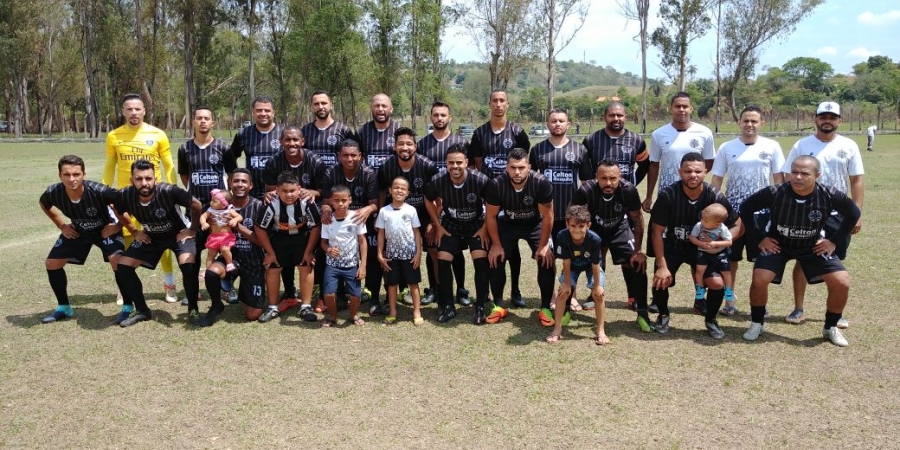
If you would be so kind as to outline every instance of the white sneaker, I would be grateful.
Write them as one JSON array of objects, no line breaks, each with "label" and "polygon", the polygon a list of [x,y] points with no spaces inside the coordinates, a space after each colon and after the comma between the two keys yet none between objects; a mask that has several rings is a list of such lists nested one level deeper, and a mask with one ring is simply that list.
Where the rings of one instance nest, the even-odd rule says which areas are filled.
[{"label": "white sneaker", "polygon": [[177,290],[175,285],[168,285],[164,284],[165,300],[168,303],[175,303],[179,301],[177,294]]},{"label": "white sneaker", "polygon": [[837,328],[844,329],[846,329],[850,327],[849,321],[842,317],[837,323]]},{"label": "white sneaker", "polygon": [[829,329],[823,329],[823,337],[828,340],[835,345],[841,347],[845,347],[849,345],[849,343],[843,335],[838,327],[833,327]]},{"label": "white sneaker", "polygon": [[119,306],[121,306],[124,304],[124,300],[122,295],[121,292],[117,292],[116,304]]},{"label": "white sneaker", "polygon": [[749,341],[753,341],[757,340],[764,331],[764,324],[753,322],[751,324],[747,331],[743,335],[743,339]]}]

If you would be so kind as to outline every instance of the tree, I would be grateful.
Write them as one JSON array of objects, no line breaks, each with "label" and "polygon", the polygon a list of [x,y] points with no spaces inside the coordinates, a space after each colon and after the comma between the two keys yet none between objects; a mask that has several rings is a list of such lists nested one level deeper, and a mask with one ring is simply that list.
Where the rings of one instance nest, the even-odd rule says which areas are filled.
[{"label": "tree", "polygon": [[714,5],[717,0],[665,0],[661,3],[658,15],[661,21],[661,26],[653,31],[649,41],[661,51],[661,67],[673,81],[677,82],[680,90],[684,91],[687,80],[687,72],[689,64],[688,49],[690,43],[706,34],[711,24],[707,11]]},{"label": "tree", "polygon": [[401,31],[407,9],[405,4],[388,0],[365,0],[364,5],[364,10],[368,11],[367,39],[371,53],[371,57],[376,69],[371,88],[371,92],[383,92],[392,97],[398,90],[402,67]]},{"label": "tree", "polygon": [[510,80],[514,74],[527,67],[534,58],[534,44],[538,27],[534,26],[532,4],[531,0],[475,0],[467,15],[475,43],[481,53],[488,60],[490,89],[507,89]]},{"label": "tree", "polygon": [[[540,41],[543,45],[541,51],[545,59],[545,77],[547,93],[547,112],[554,108],[556,58],[569,44],[573,40],[584,24],[588,9],[588,5],[581,0],[538,0],[537,7],[537,18],[547,25],[539,27]],[[575,21],[575,26],[569,29],[569,34],[563,34],[562,29],[566,21],[571,15]]]},{"label": "tree", "polygon": [[410,103],[413,129],[416,129],[416,116],[422,114],[422,106],[434,101],[445,97],[443,85],[446,76],[442,70],[441,55],[441,34],[447,24],[456,19],[455,10],[442,5],[442,0],[411,0],[409,8],[409,31],[406,35],[405,48],[408,56],[410,89]]},{"label": "tree", "polygon": [[730,100],[732,118],[737,122],[739,109],[736,103],[735,92],[739,83],[745,81],[752,76],[759,61],[760,51],[773,38],[782,40],[787,38],[799,22],[810,14],[824,0],[756,0],[752,1],[728,0],[725,4],[724,20],[721,31],[724,43],[721,56],[725,73],[725,79],[722,86],[724,96]]},{"label": "tree", "polygon": [[828,80],[834,76],[834,71],[831,65],[817,58],[809,57],[797,57],[788,61],[782,66],[782,70],[789,76],[792,81],[797,83],[802,88],[811,91],[815,93],[826,94],[830,93],[831,87]]},{"label": "tree", "polygon": [[646,133],[646,118],[647,104],[646,100],[647,86],[647,52],[649,36],[649,29],[648,25],[650,0],[617,0],[620,14],[628,20],[634,20],[638,22],[639,26],[639,32],[634,38],[635,41],[640,43],[642,67],[641,80],[642,78],[641,93],[640,124],[641,133]]}]

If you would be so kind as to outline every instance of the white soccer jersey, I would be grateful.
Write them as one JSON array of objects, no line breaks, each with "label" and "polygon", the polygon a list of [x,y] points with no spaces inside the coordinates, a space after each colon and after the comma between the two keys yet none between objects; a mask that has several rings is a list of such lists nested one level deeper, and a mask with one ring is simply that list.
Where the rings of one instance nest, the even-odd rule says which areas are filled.
[{"label": "white soccer jersey", "polygon": [[740,206],[746,198],[761,189],[772,184],[773,174],[780,173],[785,161],[779,142],[759,135],[755,144],[747,145],[737,138],[722,144],[719,148],[711,172],[713,176],[727,177],[726,197],[736,210],[740,211]]},{"label": "white soccer jersey", "polygon": [[820,184],[831,187],[849,196],[849,176],[863,175],[864,171],[862,159],[857,144],[850,139],[837,134],[831,142],[822,142],[813,135],[801,139],[795,143],[785,161],[782,172],[790,174],[792,161],[803,154],[816,157],[821,165],[821,176],[818,181]]},{"label": "white soccer jersey", "polygon": [[707,127],[694,122],[686,131],[678,131],[669,123],[659,128],[652,133],[650,149],[650,161],[659,163],[658,191],[681,179],[678,172],[682,157],[686,154],[692,152],[700,153],[705,160],[711,160],[715,158],[714,138],[711,130]]},{"label": "white soccer jersey", "polygon": [[416,248],[414,229],[421,226],[416,208],[405,202],[400,209],[396,209],[390,204],[385,206],[380,210],[375,223],[376,229],[385,229],[385,240],[384,255],[386,259],[410,260],[415,256]]}]

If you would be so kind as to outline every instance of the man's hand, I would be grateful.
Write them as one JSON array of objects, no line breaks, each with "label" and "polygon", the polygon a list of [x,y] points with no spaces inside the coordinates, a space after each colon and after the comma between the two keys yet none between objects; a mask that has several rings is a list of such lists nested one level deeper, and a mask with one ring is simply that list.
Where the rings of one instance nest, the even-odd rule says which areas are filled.
[{"label": "man's hand", "polygon": [[646,264],[647,258],[646,254],[640,251],[634,251],[630,259],[630,264],[635,271],[642,273],[646,271]]},{"label": "man's hand", "polygon": [[122,226],[117,224],[107,224],[101,231],[101,237],[106,238],[117,233],[121,231]]},{"label": "man's hand", "polygon": [[411,263],[412,267],[414,270],[418,270],[421,263],[422,252],[417,252],[415,256],[412,258]]},{"label": "man's hand", "polygon": [[365,207],[360,209],[356,211],[356,214],[354,214],[352,222],[356,225],[364,224],[372,213],[374,208],[369,207]]},{"label": "man's hand", "polygon": [[652,204],[652,197],[648,196],[642,203],[642,210],[645,212],[649,213],[651,212]]},{"label": "man's hand", "polygon": [[139,242],[143,244],[149,244],[151,241],[150,237],[145,232],[141,230],[136,230],[132,235],[134,241]]},{"label": "man's hand", "polygon": [[63,236],[68,239],[76,239],[79,237],[79,233],[77,232],[72,224],[66,224],[59,228]]},{"label": "man's hand", "polygon": [[861,231],[862,223],[862,218],[860,218],[854,227],[851,231],[851,235],[854,235],[860,232]]},{"label": "man's hand", "polygon": [[548,268],[552,267],[555,261],[553,253],[550,244],[540,248],[536,251],[535,258],[543,267]]},{"label": "man's hand", "polygon": [[270,204],[276,197],[277,199],[277,193],[274,189],[273,191],[269,191],[265,193],[262,199],[263,203],[266,205]]},{"label": "man's hand", "polygon": [[443,236],[450,236],[450,233],[446,229],[439,225],[436,224],[434,234],[434,244],[436,247],[440,247],[441,240]]},{"label": "man's hand", "polygon": [[758,247],[762,254],[776,254],[780,253],[780,246],[776,240],[770,237],[765,237],[767,238],[762,239]]},{"label": "man's hand", "polygon": [[425,238],[427,245],[432,246],[437,245],[434,243],[436,236],[436,228],[433,224],[429,224],[426,229]]},{"label": "man's hand", "polygon": [[495,268],[502,264],[505,258],[505,253],[503,249],[501,244],[497,243],[490,248],[488,257],[491,268]]},{"label": "man's hand", "polygon": [[275,255],[273,254],[275,253],[267,253],[263,260],[263,266],[265,269],[269,269],[273,264],[277,264],[277,260]]},{"label": "man's hand", "polygon": [[328,225],[332,223],[333,217],[333,211],[330,207],[326,210],[323,204],[323,207],[321,211],[321,220],[323,225]]},{"label": "man's hand", "polygon": [[314,254],[311,252],[305,252],[303,256],[302,263],[302,265],[312,267],[314,266],[316,261],[315,258]]},{"label": "man's hand", "polygon": [[671,284],[672,280],[672,276],[670,271],[665,267],[660,267],[655,271],[652,284],[653,288],[661,290],[667,289]]},{"label": "man's hand", "polygon": [[812,249],[815,254],[819,256],[830,257],[836,249],[836,245],[831,241],[827,239],[821,239],[816,242],[816,244]]},{"label": "man's hand", "polygon": [[190,229],[184,229],[176,235],[176,242],[182,242],[195,237],[196,236],[196,232]]},{"label": "man's hand", "polygon": [[489,234],[486,227],[482,227],[482,228],[475,232],[473,236],[480,239],[482,243],[482,247],[484,250],[488,250],[491,242]]}]

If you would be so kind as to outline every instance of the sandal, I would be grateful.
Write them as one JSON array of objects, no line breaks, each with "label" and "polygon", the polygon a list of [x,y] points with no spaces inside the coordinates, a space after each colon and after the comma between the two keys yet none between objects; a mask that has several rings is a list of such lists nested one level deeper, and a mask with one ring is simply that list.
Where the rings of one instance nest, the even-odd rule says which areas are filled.
[{"label": "sandal", "polygon": [[387,326],[395,324],[397,320],[395,316],[386,316],[382,322],[382,326],[383,325]]},{"label": "sandal", "polygon": [[594,339],[595,344],[599,346],[603,346],[609,344],[610,342],[609,338],[606,336],[596,335]]},{"label": "sandal", "polygon": [[335,327],[337,326],[337,322],[335,320],[331,319],[323,319],[321,326],[324,328],[330,328]]},{"label": "sandal", "polygon": [[361,317],[357,316],[352,319],[352,324],[358,326],[364,325],[366,323],[365,322]]},{"label": "sandal", "polygon": [[425,321],[423,317],[417,317],[413,318],[413,324],[417,326],[422,325],[426,322]]},{"label": "sandal", "polygon": [[552,334],[552,333],[545,338],[546,342],[551,343],[555,343],[559,342],[562,338],[562,336],[557,334]]},{"label": "sandal", "polygon": [[581,304],[573,297],[571,300],[570,307],[570,311],[575,312],[579,312],[583,310],[583,308]]}]

